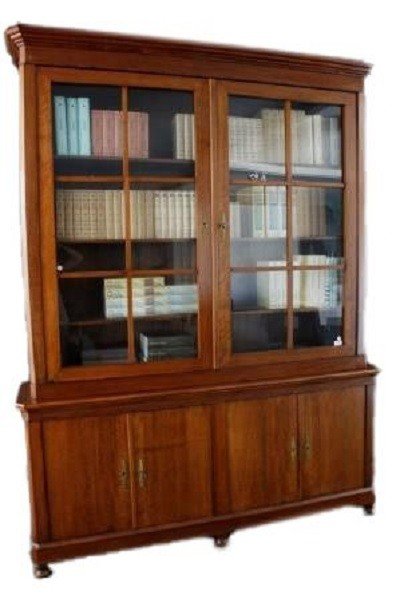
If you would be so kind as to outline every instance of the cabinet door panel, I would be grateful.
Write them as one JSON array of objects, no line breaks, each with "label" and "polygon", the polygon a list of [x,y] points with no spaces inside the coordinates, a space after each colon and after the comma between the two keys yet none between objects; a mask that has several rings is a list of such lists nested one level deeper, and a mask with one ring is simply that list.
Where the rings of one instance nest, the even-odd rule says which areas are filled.
[{"label": "cabinet door panel", "polygon": [[137,526],[143,527],[195,519],[207,516],[211,513],[211,465],[209,409],[204,406],[187,409],[168,410],[159,412],[137,414],[131,418],[131,432],[134,450]]},{"label": "cabinet door panel", "polygon": [[230,485],[231,507],[233,512],[286,502],[296,499],[298,490],[297,477],[297,410],[296,397],[275,397],[269,400],[231,403],[227,406],[228,454],[230,477]]},{"label": "cabinet door panel", "polygon": [[299,396],[299,408],[302,455],[301,482],[303,498],[339,492],[364,487],[364,442],[365,420],[365,392],[363,386],[348,389],[306,394]]},{"label": "cabinet door panel", "polygon": [[59,539],[118,531],[130,528],[132,524],[131,517],[131,499],[128,464],[127,425],[126,416],[110,417],[93,417],[48,421],[43,424],[44,450],[52,539]]}]

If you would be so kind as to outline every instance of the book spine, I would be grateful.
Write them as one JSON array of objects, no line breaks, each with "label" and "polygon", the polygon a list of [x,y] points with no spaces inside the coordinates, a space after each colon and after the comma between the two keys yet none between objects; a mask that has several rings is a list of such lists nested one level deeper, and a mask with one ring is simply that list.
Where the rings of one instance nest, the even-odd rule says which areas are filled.
[{"label": "book spine", "polygon": [[106,203],[105,212],[105,229],[106,235],[105,235],[107,239],[115,239],[114,224],[113,226],[114,220],[114,213],[113,190],[105,190],[105,205]]},{"label": "book spine", "polygon": [[103,152],[103,111],[99,110],[91,110],[91,122],[92,144],[92,154],[95,156],[100,157],[104,155]]},{"label": "book spine", "polygon": [[79,150],[78,137],[78,107],[76,98],[67,98],[67,127],[68,147],[68,151],[69,155],[78,155]]},{"label": "book spine", "polygon": [[67,123],[66,102],[66,98],[63,96],[54,96],[54,101],[55,132],[56,150],[56,155],[67,155],[68,153]]},{"label": "book spine", "polygon": [[123,153],[123,115],[122,111],[113,111],[114,121],[114,152],[116,157],[122,157]]},{"label": "book spine", "polygon": [[78,107],[78,151],[79,155],[85,156],[89,156],[91,153],[91,142],[90,119],[90,102],[89,98],[80,97],[77,101]]}]

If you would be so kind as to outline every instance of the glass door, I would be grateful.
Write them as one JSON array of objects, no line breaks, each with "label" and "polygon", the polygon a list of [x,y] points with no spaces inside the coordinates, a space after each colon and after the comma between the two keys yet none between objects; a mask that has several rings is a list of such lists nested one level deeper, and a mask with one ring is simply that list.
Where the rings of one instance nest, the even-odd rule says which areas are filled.
[{"label": "glass door", "polygon": [[354,333],[351,329],[355,311],[349,303],[354,296],[354,282],[351,278],[356,258],[349,234],[354,224],[354,169],[349,168],[355,158],[344,131],[346,123],[350,124],[354,107],[350,95],[243,84],[224,83],[219,86],[220,134],[225,140],[225,153],[220,157],[217,172],[224,172],[218,187],[221,200],[218,209],[221,296],[218,319],[227,334],[220,334],[220,362],[248,363],[252,361],[294,359],[317,351],[317,355],[341,354],[351,351]]},{"label": "glass door", "polygon": [[[130,364],[132,372],[186,370],[206,366],[211,352],[207,347],[211,338],[207,317],[203,317],[207,271],[203,265],[209,261],[207,243],[209,208],[205,201],[209,158],[206,151],[200,155],[198,148],[207,132],[200,130],[199,123],[204,122],[205,86],[192,79],[185,84],[169,79],[167,88],[159,85],[157,77],[124,77],[112,74],[106,77],[99,74],[95,83],[75,78],[71,81],[47,79],[52,145],[48,150],[54,172],[46,183],[48,201],[55,239],[54,250],[55,294],[46,301],[57,303],[57,320],[54,324],[53,343],[57,344],[59,361],[52,366],[68,376],[80,376],[85,367],[100,367],[121,375]],[[52,267],[50,255],[46,263],[49,276]]]}]

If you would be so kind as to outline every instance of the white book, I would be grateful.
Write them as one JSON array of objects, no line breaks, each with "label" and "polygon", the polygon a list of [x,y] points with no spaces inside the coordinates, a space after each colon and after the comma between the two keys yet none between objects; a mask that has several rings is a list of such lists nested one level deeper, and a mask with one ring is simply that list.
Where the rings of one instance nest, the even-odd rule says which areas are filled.
[{"label": "white book", "polygon": [[65,222],[64,203],[65,205],[64,198],[64,189],[57,189],[56,192],[56,235],[57,239],[63,239],[66,237],[65,232]]},{"label": "white book", "polygon": [[54,107],[55,129],[56,155],[67,155],[68,153],[67,121],[66,104],[66,98],[63,96],[54,96]]},{"label": "white book", "polygon": [[90,128],[91,124],[90,111],[90,99],[86,97],[79,97],[77,100],[78,124],[78,151],[79,155],[87,156],[91,155],[91,132]]},{"label": "white book", "polygon": [[154,191],[154,211],[155,233],[155,238],[162,238],[162,208],[161,191]]},{"label": "white book", "polygon": [[313,147],[313,158],[312,162],[317,165],[320,165],[324,163],[323,156],[323,149],[322,126],[322,118],[323,118],[321,114],[316,114],[312,116]]},{"label": "white book", "polygon": [[106,205],[105,216],[106,221],[105,226],[106,233],[105,237],[108,239],[114,239],[114,233],[115,235],[114,226],[114,209],[113,194],[112,190],[105,190],[105,201]]},{"label": "white book", "polygon": [[146,238],[151,239],[155,237],[154,224],[154,192],[151,190],[145,190],[144,194],[146,206]]}]

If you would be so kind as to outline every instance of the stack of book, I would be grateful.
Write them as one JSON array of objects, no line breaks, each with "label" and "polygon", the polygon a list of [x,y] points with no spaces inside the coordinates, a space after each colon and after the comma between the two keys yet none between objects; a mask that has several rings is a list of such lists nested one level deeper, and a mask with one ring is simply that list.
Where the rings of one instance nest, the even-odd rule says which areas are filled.
[{"label": "stack of book", "polygon": [[65,189],[58,189],[56,193],[56,223],[57,239],[67,241],[95,239],[101,240],[106,239],[122,239],[125,235],[125,221],[123,203],[123,195],[121,191],[115,190]]},{"label": "stack of book", "polygon": [[[313,308],[321,310],[335,310],[339,308],[341,304],[341,285],[338,271],[334,269],[327,270],[311,270],[295,271],[294,275],[293,296],[293,306],[295,309],[308,308]],[[334,266],[340,264],[340,258],[321,255],[296,255],[293,257],[295,265],[312,266]]]},{"label": "stack of book", "polygon": [[[257,272],[257,303],[260,308],[273,309],[282,309],[286,308],[287,302],[287,297],[286,293],[287,285],[287,273],[284,269],[280,271],[261,271]],[[282,261],[269,261],[267,262],[257,262],[257,266],[262,267],[277,267],[285,265]]]},{"label": "stack of book", "polygon": [[[56,155],[61,156],[84,156],[107,157],[121,157],[123,153],[123,126],[122,111],[91,109],[89,97],[74,97],[54,96],[54,102]],[[147,113],[132,111],[128,113],[129,157],[134,158],[149,158],[149,119]]]},{"label": "stack of book", "polygon": [[[189,314],[196,313],[198,309],[197,284],[165,285],[165,277],[145,277],[132,279],[132,309],[134,317],[176,314]],[[105,314],[107,318],[127,317],[127,285],[125,279],[104,279],[104,298]]]},{"label": "stack of book", "polygon": [[195,192],[188,190],[133,190],[131,194],[131,226],[133,239],[183,238],[187,239],[196,237],[195,226]]},{"label": "stack of book", "polygon": [[104,279],[104,312],[106,318],[126,318],[127,314],[127,283],[126,279],[120,278],[115,278],[113,279]]},{"label": "stack of book", "polygon": [[194,116],[193,114],[178,113],[174,115],[173,124],[173,135],[174,157],[177,159],[195,160],[195,149]]},{"label": "stack of book", "polygon": [[[329,117],[318,114],[308,114],[303,110],[294,110],[292,113],[292,155],[294,165],[312,166],[327,166],[332,168],[335,172],[340,170],[341,154],[341,137],[339,117]],[[293,174],[303,174],[303,170],[299,170],[294,167]]]},{"label": "stack of book", "polygon": [[242,188],[235,193],[230,204],[230,232],[231,238],[278,238],[286,236],[286,193],[284,187],[272,187],[251,186]]},{"label": "stack of book", "polygon": [[318,188],[304,188],[298,187],[295,191],[293,206],[293,233],[294,237],[317,237],[326,236],[327,232],[327,219],[325,190]]},{"label": "stack of book", "polygon": [[143,334],[142,332],[139,337],[140,349],[140,360],[144,362],[154,361],[171,358],[180,358],[195,357],[196,351],[194,337],[188,334],[178,335],[166,335],[166,336]]}]

